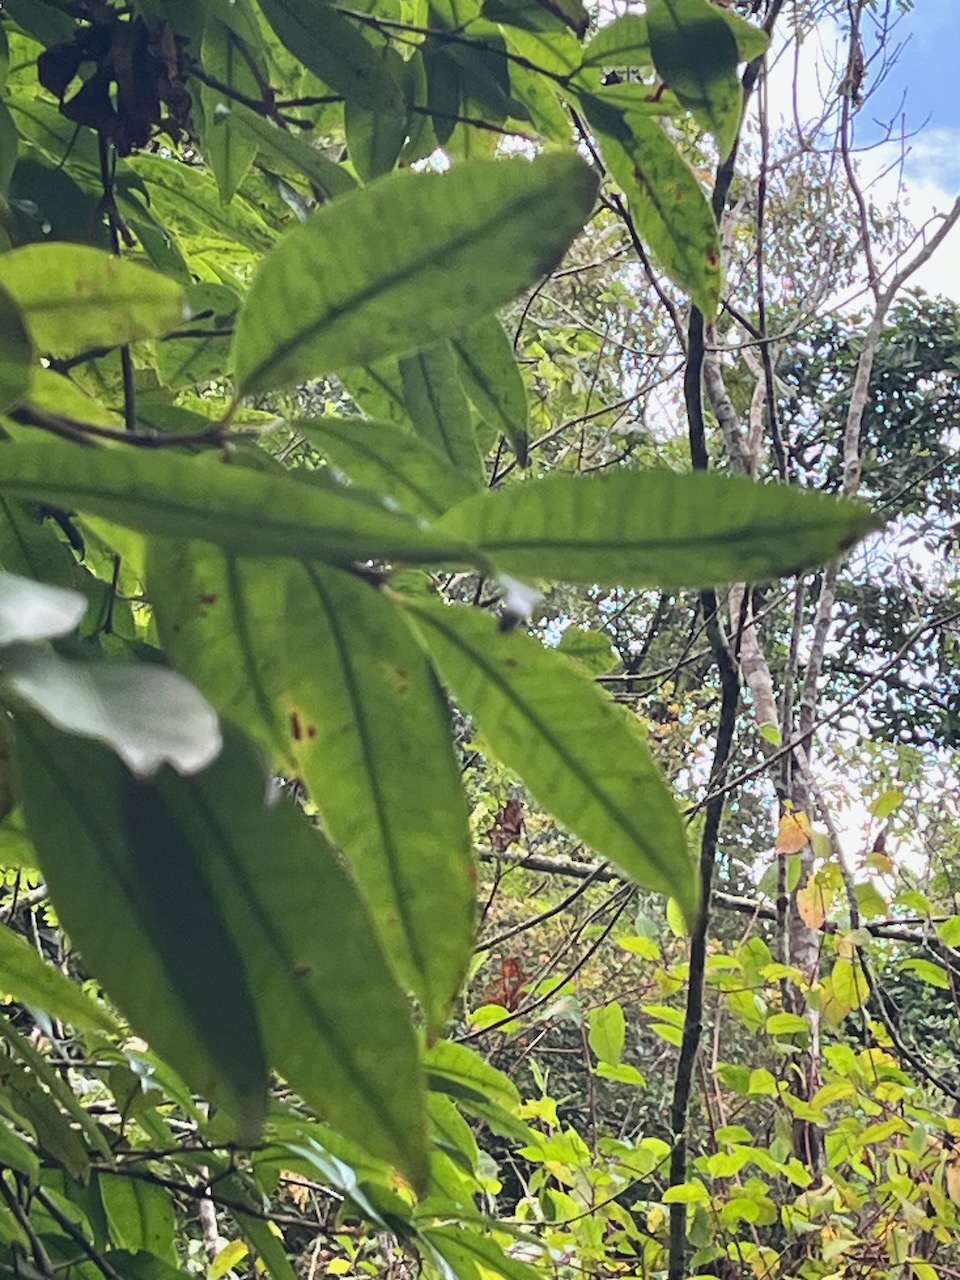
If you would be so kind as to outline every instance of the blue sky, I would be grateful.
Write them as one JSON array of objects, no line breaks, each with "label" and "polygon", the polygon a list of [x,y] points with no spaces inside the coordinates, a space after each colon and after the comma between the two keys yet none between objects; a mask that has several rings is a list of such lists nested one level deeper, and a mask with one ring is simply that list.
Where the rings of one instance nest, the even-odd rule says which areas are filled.
[{"label": "blue sky", "polygon": [[[893,35],[893,44],[904,43],[898,62],[870,99],[858,123],[860,136],[864,141],[877,139],[881,131],[875,121],[886,123],[902,109],[907,131],[921,129],[926,136],[938,139],[939,179],[945,186],[960,185],[960,6],[957,0],[917,0],[915,8],[901,19]],[[869,59],[876,47],[876,35],[867,24],[865,50]],[[951,147],[945,135],[956,130],[956,147]],[[921,146],[916,149],[922,153],[928,149]]]}]

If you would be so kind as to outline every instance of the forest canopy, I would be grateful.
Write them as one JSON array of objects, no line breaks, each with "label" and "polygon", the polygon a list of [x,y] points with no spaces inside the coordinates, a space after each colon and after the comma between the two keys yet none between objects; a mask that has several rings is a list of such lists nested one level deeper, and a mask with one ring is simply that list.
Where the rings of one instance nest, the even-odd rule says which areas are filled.
[{"label": "forest canopy", "polygon": [[[894,62],[911,6],[874,0],[657,0],[591,5],[571,0],[1,0],[0,47],[0,1273],[33,1280],[374,1276],[452,1280],[912,1277],[960,1276],[960,958],[956,513],[960,310],[912,286],[960,218],[960,204],[918,227],[869,180],[864,108]],[[815,96],[797,74],[787,115],[775,103],[814,36],[832,41]]]}]

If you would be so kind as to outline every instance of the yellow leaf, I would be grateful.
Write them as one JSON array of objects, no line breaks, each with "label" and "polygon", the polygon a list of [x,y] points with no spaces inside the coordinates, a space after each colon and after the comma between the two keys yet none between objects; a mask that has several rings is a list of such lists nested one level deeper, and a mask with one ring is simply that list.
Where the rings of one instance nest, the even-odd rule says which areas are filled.
[{"label": "yellow leaf", "polygon": [[800,852],[811,840],[813,832],[808,814],[798,810],[785,812],[780,820],[775,852],[782,855],[794,854]]},{"label": "yellow leaf", "polygon": [[948,1157],[944,1170],[945,1188],[950,1199],[956,1204],[960,1205],[960,1152],[954,1150]]},{"label": "yellow leaf", "polygon": [[824,889],[817,877],[812,875],[806,885],[797,891],[796,898],[796,904],[799,915],[808,928],[813,931],[821,929],[826,921],[830,902]]},{"label": "yellow leaf", "polygon": [[234,1240],[224,1246],[218,1253],[208,1268],[208,1280],[218,1280],[222,1277],[246,1257],[249,1251],[245,1242],[241,1240]]}]

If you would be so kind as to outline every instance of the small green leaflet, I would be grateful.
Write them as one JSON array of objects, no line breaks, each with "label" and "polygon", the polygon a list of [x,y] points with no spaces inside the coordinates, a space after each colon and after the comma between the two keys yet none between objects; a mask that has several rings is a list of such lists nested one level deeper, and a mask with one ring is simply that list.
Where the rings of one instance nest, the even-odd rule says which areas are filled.
[{"label": "small green leaflet", "polygon": [[608,857],[639,884],[677,897],[690,923],[698,910],[699,884],[690,856],[684,826],[671,795],[648,751],[635,718],[612,701],[572,662],[519,631],[503,632],[496,619],[476,609],[418,602],[406,606],[440,673],[461,707],[475,719],[485,742],[509,768],[518,774],[538,801],[601,856]]},{"label": "small green leaflet", "polygon": [[743,478],[707,473],[680,474],[664,470],[620,471],[583,476],[558,474],[476,495],[440,518],[435,527],[480,548],[502,571],[521,579],[548,579],[589,584],[690,587],[737,581],[763,581],[822,563],[843,551],[879,524],[865,506],[786,486],[759,484]]},{"label": "small green leaflet", "polygon": [[608,1004],[591,1010],[589,1017],[589,1029],[588,1040],[591,1049],[599,1061],[615,1066],[620,1063],[624,1051],[626,1034],[626,1019],[620,1002],[614,1001]]},{"label": "small green leaflet", "polygon": [[737,72],[739,51],[736,37],[716,6],[708,0],[648,0],[647,17],[651,51],[656,69],[666,84],[701,124],[714,134],[722,160],[728,157],[736,141],[743,109],[743,91]]},{"label": "small green leaflet", "polygon": [[458,331],[512,299],[555,266],[590,213],[597,188],[596,175],[574,155],[545,154],[533,161],[517,158],[463,162],[448,173],[393,173],[364,189],[336,199],[289,232],[264,261],[253,282],[238,323],[233,356],[239,396],[295,384],[345,366],[367,364],[389,354],[403,354]]}]

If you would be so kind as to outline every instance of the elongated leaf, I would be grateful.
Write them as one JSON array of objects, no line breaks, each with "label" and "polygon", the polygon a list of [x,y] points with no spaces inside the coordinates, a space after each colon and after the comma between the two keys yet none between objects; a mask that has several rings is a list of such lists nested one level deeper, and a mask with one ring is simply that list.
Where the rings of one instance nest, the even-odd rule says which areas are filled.
[{"label": "elongated leaf", "polygon": [[35,361],[35,351],[33,341],[28,330],[24,314],[17,302],[8,289],[0,285],[0,411],[20,402],[29,389]]},{"label": "elongated leaf", "polygon": [[454,470],[473,481],[475,487],[479,487],[484,477],[468,401],[458,376],[457,367],[449,342],[440,342],[400,361],[400,370],[408,412],[419,434],[443,456]]},{"label": "elongated leaf", "polygon": [[[6,1123],[0,1121],[0,1162],[7,1168],[22,1174],[34,1184],[40,1181],[40,1164],[38,1156],[26,1142],[10,1129]],[[28,1243],[24,1237],[24,1246]]]},{"label": "elongated leaf", "polygon": [[61,729],[108,744],[138,778],[150,777],[167,761],[181,774],[195,773],[207,766],[219,753],[222,742],[216,715],[196,688],[178,673],[154,664],[67,660],[42,645],[17,645],[4,653],[0,687],[25,702]]},{"label": "elongated leaf", "polygon": [[282,475],[264,474],[236,466],[222,465],[215,459],[114,451],[97,451],[53,441],[44,445],[0,445],[0,492],[77,509],[145,532],[208,540],[235,551],[253,554],[310,556],[338,563],[375,559],[470,561],[470,554],[452,538],[432,535],[404,516],[378,508],[350,493],[316,489]]},{"label": "elongated leaf", "polygon": [[392,498],[407,512],[429,518],[435,517],[476,490],[476,485],[451,467],[445,458],[427,442],[391,423],[355,418],[321,418],[296,422],[296,430],[355,483]]},{"label": "elongated leaf", "polygon": [[721,285],[721,254],[718,229],[709,204],[696,176],[657,122],[635,112],[625,114],[611,107],[595,95],[583,94],[581,101],[589,122],[595,130],[605,164],[623,190],[636,226],[657,261],[675,283],[688,292],[699,309],[710,319],[716,313]]},{"label": "elongated leaf", "polygon": [[385,355],[407,352],[460,329],[516,296],[555,265],[591,211],[596,189],[595,175],[574,155],[550,154],[531,162],[521,159],[468,162],[445,174],[404,172],[388,176],[367,189],[335,200],[286,235],[256,276],[239,322],[233,353],[240,394],[288,385],[352,364],[367,364]]},{"label": "elongated leaf", "polygon": [[422,1236],[424,1246],[436,1252],[458,1280],[487,1280],[491,1275],[501,1277],[505,1280],[537,1280],[541,1273],[533,1267],[506,1254],[495,1240],[476,1231],[459,1225],[429,1227],[424,1230]]},{"label": "elongated leaf", "polygon": [[716,7],[708,0],[648,0],[647,15],[651,52],[658,73],[698,121],[714,134],[722,159],[730,154],[738,133],[743,109],[743,91],[737,72],[739,53],[736,37]]},{"label": "elongated leaf", "polygon": [[735,37],[740,61],[749,62],[763,55],[770,46],[770,37],[764,30],[754,25],[730,10],[721,8],[719,12]]},{"label": "elongated leaf", "polygon": [[42,1088],[36,1075],[27,1071],[16,1062],[5,1060],[3,1064],[3,1091],[0,1097],[0,1107],[35,1134],[38,1144],[56,1163],[62,1165],[78,1183],[86,1183],[90,1173],[90,1159],[78,1132],[71,1125],[68,1116],[59,1109],[51,1095]]},{"label": "elongated leaf", "polygon": [[118,345],[165,333],[186,319],[185,296],[180,286],[153,271],[100,250],[81,245],[60,243],[26,245],[0,256],[0,280],[19,305],[36,344],[42,351],[65,358],[96,347]]},{"label": "elongated leaf", "polygon": [[205,84],[200,87],[204,126],[201,139],[205,157],[215,177],[223,204],[230,202],[248,171],[257,151],[257,143],[234,127],[231,109],[233,98],[227,91],[253,98],[258,96],[260,89],[249,62],[250,52],[244,48],[238,36],[224,23],[209,15],[204,26],[201,53],[205,73],[225,86],[225,90],[215,89]]},{"label": "elongated leaf", "polygon": [[415,1038],[406,1003],[377,944],[373,922],[335,852],[292,806],[280,803],[268,808],[264,802],[264,777],[257,753],[231,731],[223,755],[211,769],[186,783],[168,772],[157,783],[168,813],[190,842],[227,928],[237,940],[269,1060],[308,1104],[327,1116],[340,1132],[370,1152],[396,1163],[418,1188],[424,1184],[427,1158],[424,1093]]},{"label": "elongated leaf", "polygon": [[210,172],[163,156],[141,153],[134,159],[135,168],[149,186],[151,208],[171,227],[206,238],[219,236],[258,255],[267,252],[275,242],[275,235],[254,207],[241,196],[235,196],[228,207],[222,206],[216,181]]},{"label": "elongated leaf", "polygon": [[510,340],[496,316],[491,315],[469,330],[450,341],[458,361],[460,377],[469,398],[485,421],[508,440],[522,467],[528,462],[528,407],[526,391]]},{"label": "elongated leaf", "polygon": [[473,717],[493,751],[520,776],[538,801],[603,857],[608,857],[639,883],[677,898],[692,923],[700,893],[681,818],[634,720],[608,698],[571,662],[520,632],[502,633],[495,619],[476,610],[417,602],[407,606],[440,672],[459,704]]},{"label": "elongated leaf", "polygon": [[327,0],[260,0],[260,6],[266,18],[284,46],[310,70],[349,101],[374,109],[400,108],[401,103],[399,87],[377,52],[364,36],[361,28],[339,14]]},{"label": "elongated leaf", "polygon": [[329,198],[356,189],[356,180],[344,167],[331,160],[315,147],[291,132],[281,129],[257,113],[237,102],[230,105],[231,121],[235,127],[257,142],[262,154],[271,165],[279,162],[284,169],[291,169],[317,187]]},{"label": "elongated leaf", "polygon": [[[368,182],[390,171],[396,163],[407,137],[408,130],[406,105],[398,103],[395,109],[373,108],[361,104],[355,99],[347,99],[344,110],[344,125],[348,152],[351,162],[362,180]],[[406,70],[404,59],[396,49],[387,45],[379,53],[393,79],[400,85],[405,81]]]},{"label": "elongated leaf", "polygon": [[0,572],[0,647],[20,642],[50,639],[68,634],[78,626],[87,608],[87,600],[78,592],[36,581],[10,573]]},{"label": "elongated leaf", "polygon": [[224,924],[224,910],[201,873],[201,851],[175,820],[156,785],[137,782],[113,754],[95,743],[59,734],[35,718],[17,717],[17,734],[23,803],[27,824],[58,913],[92,971],[102,980],[130,1021],[185,1078],[205,1095],[222,1101],[248,1140],[257,1136],[263,1114],[267,1077],[259,1027],[245,979],[240,950]]},{"label": "elongated leaf", "polygon": [[178,667],[192,677],[223,713],[241,719],[309,789],[330,834],[345,853],[372,910],[385,945],[405,983],[417,993],[432,1026],[443,1022],[467,968],[472,944],[473,889],[466,812],[452,750],[447,711],[426,660],[391,604],[368,584],[337,571],[311,566],[244,561],[232,564],[200,547],[197,566],[188,564],[191,548],[159,545],[152,550],[149,578],[161,633]]},{"label": "elongated leaf", "polygon": [[100,1191],[113,1242],[122,1249],[135,1253],[146,1252],[172,1264],[176,1263],[176,1254],[174,1249],[175,1213],[170,1191],[160,1185],[125,1177],[106,1177],[100,1182]]},{"label": "elongated leaf", "polygon": [[18,1001],[41,1008],[51,1015],[82,1029],[114,1031],[117,1025],[106,1009],[88,997],[56,968],[44,960],[28,942],[4,925],[0,925],[0,989]]},{"label": "elongated leaf", "polygon": [[519,578],[553,578],[570,582],[688,587],[743,580],[760,581],[799,571],[833,558],[879,524],[865,506],[797,489],[709,473],[680,474],[657,470],[576,476],[560,475],[475,496],[442,517],[436,526],[475,544],[506,572]]}]

